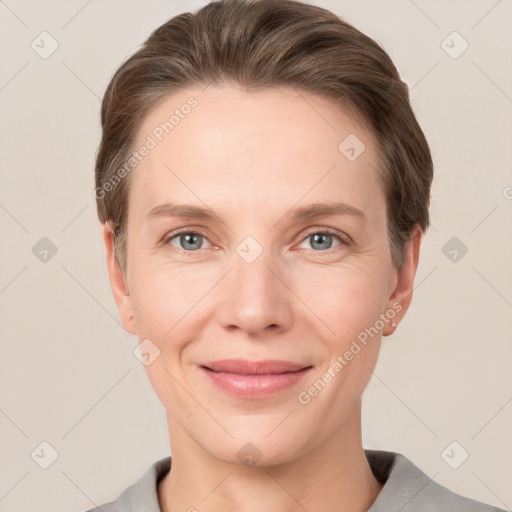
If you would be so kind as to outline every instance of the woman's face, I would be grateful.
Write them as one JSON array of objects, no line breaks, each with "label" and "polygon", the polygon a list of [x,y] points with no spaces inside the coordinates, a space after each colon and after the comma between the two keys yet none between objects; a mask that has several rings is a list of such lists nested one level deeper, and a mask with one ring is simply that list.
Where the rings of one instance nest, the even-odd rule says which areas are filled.
[{"label": "woman's face", "polygon": [[[371,136],[329,100],[288,89],[273,89],[249,93],[233,88],[210,86],[203,91],[193,87],[168,97],[149,114],[139,132],[137,149],[145,144],[148,149],[133,173],[129,199],[126,286],[113,270],[113,259],[105,229],[112,286],[126,329],[138,334],[150,382],[167,411],[171,434],[180,432],[215,458],[239,463],[248,450],[263,465],[287,461],[314,448],[338,431],[358,402],[375,366],[382,336],[391,333],[409,304],[421,232],[408,247],[403,269],[398,271],[393,265],[388,242],[385,197],[378,178],[375,144]],[[292,362],[305,370],[293,374],[280,367],[259,369],[267,375],[254,376],[255,368],[245,367],[246,375],[235,365],[218,374],[203,367],[228,358],[255,362],[276,360]]]}]

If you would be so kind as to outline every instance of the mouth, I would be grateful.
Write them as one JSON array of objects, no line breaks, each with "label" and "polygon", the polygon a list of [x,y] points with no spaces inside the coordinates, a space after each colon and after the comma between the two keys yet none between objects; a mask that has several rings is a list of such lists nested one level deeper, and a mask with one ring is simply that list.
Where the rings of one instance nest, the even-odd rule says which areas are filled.
[{"label": "mouth", "polygon": [[314,366],[310,365],[306,366],[288,361],[262,361],[258,362],[238,360],[224,360],[205,364],[200,366],[201,370],[214,385],[223,392],[240,399],[263,399],[277,394],[298,384]]},{"label": "mouth", "polygon": [[291,361],[279,360],[250,361],[241,359],[229,359],[225,360],[214,361],[205,363],[202,367],[217,373],[229,373],[241,375],[273,375],[287,373],[291,373],[301,371],[307,368],[312,368],[312,365],[308,365],[297,363]]}]

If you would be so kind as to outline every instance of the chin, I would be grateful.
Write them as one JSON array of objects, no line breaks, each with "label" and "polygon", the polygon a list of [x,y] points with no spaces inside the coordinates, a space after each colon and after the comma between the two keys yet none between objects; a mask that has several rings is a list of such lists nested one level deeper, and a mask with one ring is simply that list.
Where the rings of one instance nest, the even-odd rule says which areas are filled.
[{"label": "chin", "polygon": [[205,443],[201,443],[204,449],[212,456],[226,463],[250,467],[262,467],[277,466],[291,462],[307,450],[307,442],[301,443],[302,440],[290,435],[289,431],[283,429],[281,436],[274,432],[268,435],[272,428],[263,432],[245,431],[232,438],[226,436],[223,443],[209,440]]}]

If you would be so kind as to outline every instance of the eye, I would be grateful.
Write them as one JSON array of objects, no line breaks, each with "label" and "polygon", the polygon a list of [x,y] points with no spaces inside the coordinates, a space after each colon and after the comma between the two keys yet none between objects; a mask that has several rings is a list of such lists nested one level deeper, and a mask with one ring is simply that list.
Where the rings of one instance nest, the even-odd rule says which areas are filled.
[{"label": "eye", "polygon": [[[196,251],[200,249],[204,249],[203,244],[204,241],[207,241],[206,237],[200,233],[193,231],[181,231],[181,232],[169,234],[164,240],[164,244],[169,244],[177,248],[187,252],[192,252]],[[173,243],[175,240],[176,244]]]},{"label": "eye", "polygon": [[337,247],[345,245],[345,246],[349,245],[349,242],[337,234],[328,230],[321,231],[317,231],[311,232],[303,239],[302,243],[310,241],[312,247],[318,251],[322,252],[332,248],[333,238],[338,240],[340,242]]},{"label": "eye", "polygon": [[[163,240],[163,244],[172,246],[180,250],[187,252],[193,252],[207,248],[203,246],[205,242],[210,243],[204,235],[196,231],[186,230],[174,232],[167,235]],[[350,241],[340,235],[329,230],[324,229],[311,232],[302,240],[301,245],[309,241],[315,252],[324,252],[333,248],[333,242],[333,238],[339,241],[334,247],[346,246],[350,245]]]}]

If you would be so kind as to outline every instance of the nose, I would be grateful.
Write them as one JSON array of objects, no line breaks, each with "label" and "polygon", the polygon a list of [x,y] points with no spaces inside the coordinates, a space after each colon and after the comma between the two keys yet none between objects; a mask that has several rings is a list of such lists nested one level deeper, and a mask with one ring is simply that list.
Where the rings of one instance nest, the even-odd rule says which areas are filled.
[{"label": "nose", "polygon": [[253,261],[245,256],[242,250],[233,257],[233,267],[223,280],[221,294],[221,299],[217,312],[217,317],[223,328],[232,331],[238,330],[253,338],[265,338],[270,334],[289,329],[292,321],[293,294],[287,284],[286,269],[272,256],[271,251],[264,251]]}]

